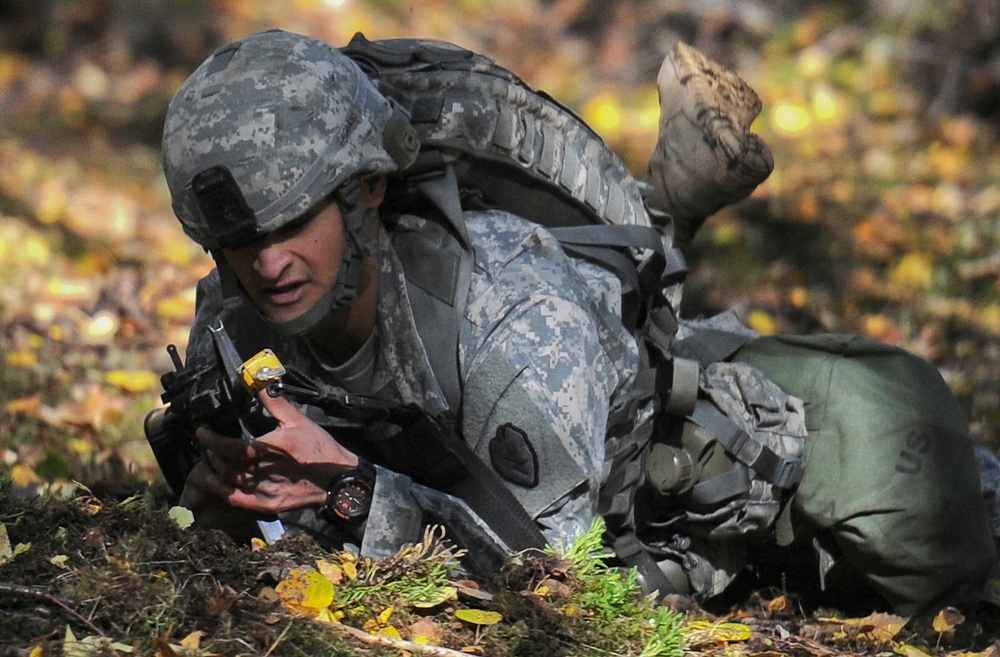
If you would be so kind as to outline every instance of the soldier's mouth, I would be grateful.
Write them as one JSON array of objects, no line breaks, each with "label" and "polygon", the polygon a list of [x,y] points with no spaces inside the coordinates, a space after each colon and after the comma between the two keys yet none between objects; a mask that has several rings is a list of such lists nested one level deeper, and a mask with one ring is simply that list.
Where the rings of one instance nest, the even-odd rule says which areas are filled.
[{"label": "soldier's mouth", "polygon": [[297,303],[305,293],[306,285],[305,281],[300,281],[262,289],[265,298],[268,303],[275,306],[287,306]]}]

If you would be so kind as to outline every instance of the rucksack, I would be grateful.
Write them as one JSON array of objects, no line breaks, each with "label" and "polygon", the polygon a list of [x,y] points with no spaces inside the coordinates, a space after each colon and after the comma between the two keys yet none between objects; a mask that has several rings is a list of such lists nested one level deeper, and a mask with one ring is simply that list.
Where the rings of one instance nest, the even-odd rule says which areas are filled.
[{"label": "rucksack", "polygon": [[[471,252],[461,216],[463,210],[502,209],[547,227],[569,255],[589,260],[617,274],[623,285],[623,321],[636,332],[644,355],[639,398],[655,398],[666,414],[683,416],[697,411],[697,421],[720,434],[711,441],[728,467],[726,498],[730,516],[745,515],[744,506],[765,506],[764,498],[778,499],[801,478],[800,445],[768,445],[766,431],[755,431],[752,420],[728,419],[725,407],[696,399],[703,386],[698,358],[677,357],[675,343],[678,325],[676,309],[686,268],[682,255],[671,243],[670,218],[643,205],[644,189],[614,152],[574,113],[486,57],[447,43],[407,39],[369,41],[359,34],[343,49],[375,82],[380,91],[407,113],[421,143],[416,163],[391,179],[382,214],[436,212],[451,239],[423,224],[418,228],[389,224],[391,238],[405,270],[414,318],[434,371],[453,409],[462,403],[455,343],[467,291]],[[638,567],[647,587],[665,593],[680,588],[668,579],[635,535],[635,495],[646,476],[644,469],[657,419],[652,417],[637,425],[620,418],[608,425],[628,426],[628,430],[609,432],[598,511],[609,526],[609,541],[621,562]],[[723,359],[748,339],[747,334],[703,328],[700,340],[714,345],[704,362]],[[769,508],[755,524],[769,527],[778,510]]]},{"label": "rucksack", "polygon": [[855,593],[858,581],[864,581],[900,613],[911,615],[947,605],[974,608],[996,559],[993,536],[978,478],[975,452],[965,415],[939,372],[931,364],[899,348],[856,335],[825,334],[809,336],[773,336],[752,341],[737,352],[734,359],[755,366],[783,389],[805,400],[808,434],[804,457],[810,466],[775,527],[777,545],[815,544],[821,558],[821,584],[832,589],[845,586]]}]

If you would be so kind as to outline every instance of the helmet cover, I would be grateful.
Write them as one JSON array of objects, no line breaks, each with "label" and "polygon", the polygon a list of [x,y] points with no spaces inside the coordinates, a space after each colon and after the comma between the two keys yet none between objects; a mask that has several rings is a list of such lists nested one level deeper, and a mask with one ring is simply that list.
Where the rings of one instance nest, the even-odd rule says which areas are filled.
[{"label": "helmet cover", "polygon": [[175,212],[186,233],[207,250],[243,245],[289,224],[340,187],[346,181],[394,171],[398,166],[383,145],[386,125],[395,110],[354,62],[330,45],[316,39],[273,29],[254,35],[217,50],[183,83],[168,107],[163,136],[163,167]]}]

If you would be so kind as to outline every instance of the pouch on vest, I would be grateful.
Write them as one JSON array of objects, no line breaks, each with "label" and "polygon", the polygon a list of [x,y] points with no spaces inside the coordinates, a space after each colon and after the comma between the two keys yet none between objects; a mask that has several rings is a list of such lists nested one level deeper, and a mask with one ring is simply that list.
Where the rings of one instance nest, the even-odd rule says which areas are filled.
[{"label": "pouch on vest", "polygon": [[668,416],[661,418],[645,461],[645,485],[637,496],[636,523],[638,536],[655,557],[681,561],[696,595],[704,599],[723,592],[742,567],[747,538],[769,536],[786,500],[801,475],[801,455],[805,438],[805,419],[801,402],[778,388],[759,371],[744,363],[719,362],[706,365],[701,371],[698,400],[688,417]]}]

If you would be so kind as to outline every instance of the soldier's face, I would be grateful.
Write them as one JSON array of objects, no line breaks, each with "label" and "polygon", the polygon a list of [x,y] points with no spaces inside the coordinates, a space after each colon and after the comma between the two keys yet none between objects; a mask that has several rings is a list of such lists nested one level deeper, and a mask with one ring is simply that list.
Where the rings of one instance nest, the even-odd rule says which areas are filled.
[{"label": "soldier's face", "polygon": [[313,211],[305,220],[279,230],[264,238],[243,247],[223,250],[225,259],[257,308],[269,319],[276,322],[286,322],[294,320],[310,309],[327,293],[333,290],[337,280],[345,246],[344,226],[339,206],[332,200]]}]

